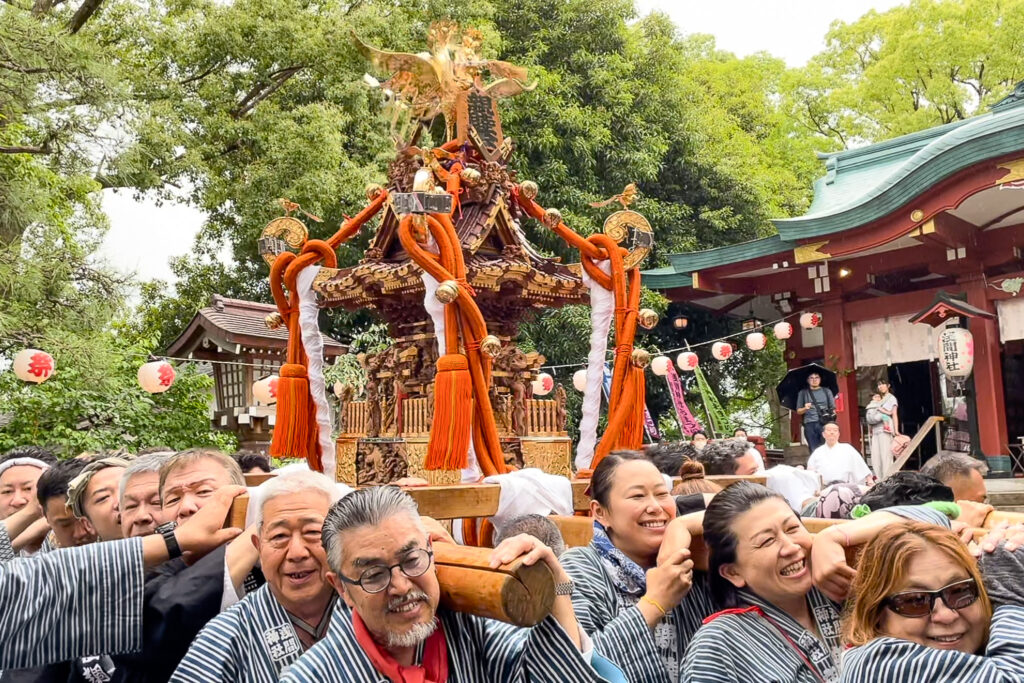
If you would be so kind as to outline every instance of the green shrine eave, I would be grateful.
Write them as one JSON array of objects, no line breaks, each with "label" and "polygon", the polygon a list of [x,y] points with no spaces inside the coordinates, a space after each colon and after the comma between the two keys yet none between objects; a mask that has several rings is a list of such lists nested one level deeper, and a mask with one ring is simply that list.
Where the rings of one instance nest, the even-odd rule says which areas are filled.
[{"label": "green shrine eave", "polygon": [[813,201],[807,214],[798,217],[772,220],[783,239],[794,241],[823,236],[859,227],[886,216],[909,203],[943,180],[974,165],[1024,148],[1024,100],[1015,92],[985,114],[856,149],[819,155],[825,161],[826,175],[815,182]]},{"label": "green shrine eave", "polygon": [[691,273],[718,266],[791,251],[797,244],[783,240],[777,235],[731,245],[699,251],[669,255],[670,266],[642,271],[642,283],[650,289],[664,290],[679,287],[688,287],[692,285]]},{"label": "green shrine eave", "polygon": [[680,287],[688,287],[692,285],[692,277],[682,273],[678,273],[672,266],[668,266],[649,270],[642,271],[642,284],[650,289],[659,290],[665,290]]}]

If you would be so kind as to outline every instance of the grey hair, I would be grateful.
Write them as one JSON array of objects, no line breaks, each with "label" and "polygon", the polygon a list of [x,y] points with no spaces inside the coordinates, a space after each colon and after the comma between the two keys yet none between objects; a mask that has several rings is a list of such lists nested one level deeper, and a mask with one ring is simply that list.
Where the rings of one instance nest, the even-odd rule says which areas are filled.
[{"label": "grey hair", "polygon": [[496,530],[493,540],[495,547],[502,541],[520,534],[530,535],[549,547],[557,558],[567,549],[561,532],[555,523],[547,517],[537,514],[527,514],[515,518]]},{"label": "grey hair", "polygon": [[127,484],[131,478],[139,474],[151,472],[159,474],[159,472],[164,463],[174,455],[174,451],[158,451],[139,456],[128,466],[122,474],[119,484],[119,503],[123,504],[124,495]]},{"label": "grey hair", "polygon": [[220,464],[229,475],[231,484],[235,485],[244,486],[245,482],[244,476],[237,462],[231,457],[216,449],[210,448],[192,448],[177,453],[165,460],[159,471],[159,486],[160,496],[162,502],[167,477],[172,471],[203,460],[212,460]]},{"label": "grey hair", "polygon": [[280,496],[307,491],[315,491],[323,494],[331,505],[341,498],[341,492],[336,484],[328,477],[321,473],[309,470],[297,470],[272,477],[258,487],[254,494],[257,499],[255,507],[255,522],[262,527],[264,506],[271,500]]},{"label": "grey hair", "polygon": [[412,497],[397,487],[393,486],[377,486],[356,490],[332,505],[323,525],[322,542],[330,568],[335,573],[341,574],[342,559],[340,537],[343,532],[366,526],[378,526],[391,517],[406,515],[412,519],[417,527],[426,533],[420,520],[418,508]]},{"label": "grey hair", "polygon": [[949,480],[956,477],[965,477],[970,475],[971,470],[976,470],[984,477],[990,469],[986,463],[965,453],[950,451],[941,451],[936,455],[930,458],[921,468],[920,472],[925,475],[930,476],[948,485]]}]

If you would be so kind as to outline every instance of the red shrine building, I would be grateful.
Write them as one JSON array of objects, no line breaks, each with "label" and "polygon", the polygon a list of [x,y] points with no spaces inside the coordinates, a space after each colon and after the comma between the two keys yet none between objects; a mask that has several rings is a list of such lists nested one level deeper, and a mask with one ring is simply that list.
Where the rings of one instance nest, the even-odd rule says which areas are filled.
[{"label": "red shrine building", "polygon": [[[785,359],[790,368],[816,361],[836,371],[846,408],[839,416],[842,438],[863,449],[861,416],[878,378],[888,377],[900,404],[901,431],[911,436],[933,416],[965,419],[958,409],[957,389],[940,375],[937,364],[936,328],[910,320],[943,297],[965,301],[969,310],[986,313],[969,320],[975,346],[974,380],[980,451],[986,455],[1018,454],[1024,433],[1024,134],[1024,82],[985,114],[857,149],[821,155],[826,174],[815,182],[813,202],[805,215],[773,221],[779,234],[749,242],[669,257],[671,266],[644,272],[644,285],[659,290],[672,300],[727,315],[769,321],[804,311],[818,311],[823,317],[821,328],[802,330],[793,316],[794,334],[786,343]],[[922,457],[934,452],[937,445],[923,443]],[[794,420],[794,440],[799,439],[799,422]]]}]

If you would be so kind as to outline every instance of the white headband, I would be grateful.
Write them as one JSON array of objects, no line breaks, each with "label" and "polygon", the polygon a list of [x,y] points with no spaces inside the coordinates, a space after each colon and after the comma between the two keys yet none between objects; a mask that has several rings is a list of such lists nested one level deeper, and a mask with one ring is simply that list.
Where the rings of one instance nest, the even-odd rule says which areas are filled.
[{"label": "white headband", "polygon": [[18,466],[32,466],[44,471],[49,468],[48,464],[35,458],[29,457],[16,457],[3,461],[0,465],[0,477],[8,469]]}]

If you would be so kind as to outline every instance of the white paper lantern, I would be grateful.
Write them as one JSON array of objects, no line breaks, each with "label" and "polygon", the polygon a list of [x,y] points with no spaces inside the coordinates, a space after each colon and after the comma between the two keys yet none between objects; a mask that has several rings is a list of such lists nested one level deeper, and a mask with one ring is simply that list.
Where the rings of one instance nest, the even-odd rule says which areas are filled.
[{"label": "white paper lantern", "polygon": [[745,340],[747,348],[754,351],[765,349],[767,338],[762,332],[754,332],[747,335]]},{"label": "white paper lantern", "polygon": [[587,372],[584,368],[575,372],[572,379],[573,385],[577,391],[584,392],[586,388],[587,380]]},{"label": "white paper lantern", "polygon": [[47,380],[53,373],[55,369],[55,361],[51,355],[38,349],[25,349],[15,355],[13,363],[13,370],[18,379],[28,382],[41,383]]},{"label": "white paper lantern", "polygon": [[653,373],[658,376],[663,376],[667,375],[672,360],[666,356],[661,355],[652,359],[650,367]]},{"label": "white paper lantern", "polygon": [[677,366],[684,371],[694,371],[699,363],[699,359],[696,353],[689,351],[680,353],[677,357]]},{"label": "white paper lantern", "polygon": [[278,391],[279,375],[271,375],[255,382],[252,387],[253,391],[253,395],[256,400],[265,405],[276,403]]},{"label": "white paper lantern", "polygon": [[793,333],[793,326],[788,322],[780,322],[775,324],[773,330],[775,337],[780,340],[789,339]]},{"label": "white paper lantern", "polygon": [[733,350],[732,345],[726,342],[715,342],[712,346],[712,356],[719,361],[724,361],[731,357]]},{"label": "white paper lantern", "polygon": [[938,337],[938,356],[940,367],[945,376],[954,380],[961,380],[969,376],[972,371],[974,363],[974,342],[972,333],[964,328],[950,327],[943,330]]},{"label": "white paper lantern", "polygon": [[550,393],[554,387],[554,381],[552,376],[547,373],[540,373],[532,383],[533,395],[536,396],[544,396]]},{"label": "white paper lantern", "polygon": [[801,326],[805,329],[812,329],[820,326],[821,322],[821,314],[816,312],[805,312],[800,315],[799,321]]},{"label": "white paper lantern", "polygon": [[153,361],[142,365],[139,369],[137,375],[138,382],[143,389],[149,393],[162,393],[166,391],[171,387],[175,380],[176,374],[172,365],[165,361]]}]

